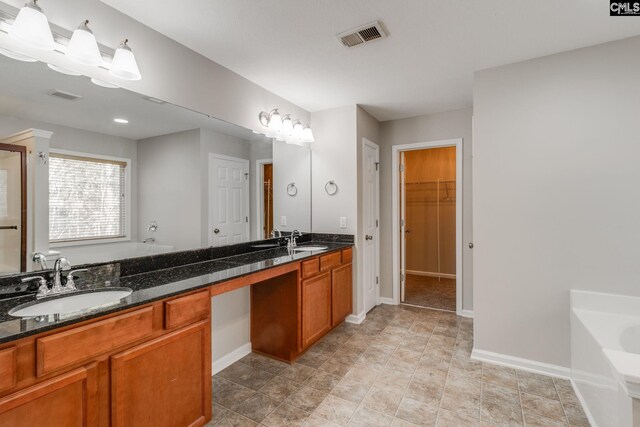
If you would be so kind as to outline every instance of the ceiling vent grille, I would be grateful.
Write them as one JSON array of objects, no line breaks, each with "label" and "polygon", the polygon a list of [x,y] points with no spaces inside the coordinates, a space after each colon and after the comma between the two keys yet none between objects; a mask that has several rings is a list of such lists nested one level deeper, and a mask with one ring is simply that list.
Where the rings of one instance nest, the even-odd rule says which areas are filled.
[{"label": "ceiling vent grille", "polygon": [[383,28],[381,21],[375,21],[375,22],[355,28],[355,29],[338,34],[337,37],[344,47],[350,48],[384,38],[388,36],[387,32]]},{"label": "ceiling vent grille", "polygon": [[71,101],[82,99],[82,96],[78,95],[72,93],[59,90],[54,90],[48,93],[51,96]]}]

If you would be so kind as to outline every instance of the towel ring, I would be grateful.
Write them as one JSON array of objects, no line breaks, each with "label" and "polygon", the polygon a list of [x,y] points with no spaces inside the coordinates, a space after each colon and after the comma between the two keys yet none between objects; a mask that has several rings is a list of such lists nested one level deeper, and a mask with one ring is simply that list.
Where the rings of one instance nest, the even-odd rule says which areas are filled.
[{"label": "towel ring", "polygon": [[294,182],[291,182],[287,187],[287,194],[292,197],[296,196],[298,191],[298,190]]},{"label": "towel ring", "polygon": [[326,193],[331,196],[335,195],[338,191],[338,187],[335,181],[331,180],[326,183],[325,188]]}]

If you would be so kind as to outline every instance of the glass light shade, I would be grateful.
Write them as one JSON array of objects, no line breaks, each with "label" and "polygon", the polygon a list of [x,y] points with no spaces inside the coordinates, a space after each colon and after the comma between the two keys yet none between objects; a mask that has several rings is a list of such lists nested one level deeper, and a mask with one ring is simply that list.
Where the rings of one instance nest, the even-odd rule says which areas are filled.
[{"label": "glass light shade", "polygon": [[274,109],[270,114],[268,124],[268,128],[272,130],[279,131],[281,130],[283,126],[283,122],[281,117],[277,109]]},{"label": "glass light shade", "polygon": [[140,80],[142,77],[139,70],[135,57],[127,44],[127,40],[124,40],[116,50],[112,62],[110,72],[115,76],[127,80]]},{"label": "glass light shade", "polygon": [[105,88],[113,89],[115,88],[119,88],[120,86],[101,80],[93,78],[91,78],[91,82],[96,85]]},{"label": "glass light shade", "polygon": [[281,131],[284,135],[288,136],[293,134],[293,123],[289,115],[286,115],[282,122],[282,127]]},{"label": "glass light shade", "polygon": [[314,139],[312,131],[310,127],[305,127],[303,131],[303,135],[302,140],[304,142],[314,142]]},{"label": "glass light shade", "polygon": [[53,50],[55,46],[53,36],[47,18],[35,1],[31,1],[21,8],[17,16],[9,30],[9,35],[14,39],[26,44],[31,47],[43,50]]},{"label": "glass light shade", "polygon": [[85,21],[75,29],[66,50],[66,56],[76,62],[90,66],[97,66],[102,65],[103,61],[96,39],[92,32],[87,25],[89,21]]},{"label": "glass light shade", "polygon": [[58,66],[51,64],[47,64],[48,67],[53,70],[60,73],[72,76],[81,76],[82,74],[70,69]]},{"label": "glass light shade", "polygon": [[1,54],[9,58],[25,62],[37,62],[37,60],[29,56],[25,55],[0,47],[0,54]]},{"label": "glass light shade", "polygon": [[300,121],[296,121],[293,128],[293,135],[296,140],[301,140],[303,137],[303,133],[304,133],[302,124]]}]

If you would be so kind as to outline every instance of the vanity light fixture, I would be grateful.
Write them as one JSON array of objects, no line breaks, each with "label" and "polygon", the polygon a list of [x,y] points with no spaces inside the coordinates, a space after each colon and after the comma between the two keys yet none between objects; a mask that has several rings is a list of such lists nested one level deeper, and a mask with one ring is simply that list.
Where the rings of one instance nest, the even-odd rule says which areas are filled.
[{"label": "vanity light fixture", "polygon": [[9,58],[25,62],[37,62],[37,60],[29,56],[18,53],[4,48],[0,47],[0,54],[1,54]]},{"label": "vanity light fixture", "polygon": [[47,18],[40,7],[36,4],[37,0],[31,0],[22,7],[9,30],[9,35],[14,39],[34,48],[49,51],[54,50],[55,45],[52,33]]},{"label": "vanity light fixture", "polygon": [[67,47],[66,56],[74,61],[87,66],[99,66],[103,64],[103,60],[94,34],[88,26],[89,20],[85,20],[75,29]]},{"label": "vanity light fixture", "polygon": [[288,113],[282,118],[277,108],[268,113],[263,111],[259,115],[259,122],[267,129],[263,132],[253,132],[257,133],[261,133],[268,137],[292,144],[309,143],[314,142],[313,134],[310,127],[303,125],[300,120],[293,121]]},{"label": "vanity light fixture", "polygon": [[93,78],[91,78],[91,82],[96,85],[101,87],[106,88],[112,89],[119,88],[120,86],[101,80]]},{"label": "vanity light fixture", "polygon": [[82,74],[73,70],[63,67],[58,66],[53,64],[47,64],[48,68],[49,68],[55,71],[66,75],[75,76],[81,76]]},{"label": "vanity light fixture", "polygon": [[116,123],[121,124],[127,124],[130,122],[126,119],[122,118],[115,118],[112,120]]},{"label": "vanity light fixture", "polygon": [[141,75],[134,55],[131,49],[128,45],[128,39],[124,39],[119,45],[115,52],[111,66],[110,72],[115,76],[125,80],[137,81],[141,79]]}]

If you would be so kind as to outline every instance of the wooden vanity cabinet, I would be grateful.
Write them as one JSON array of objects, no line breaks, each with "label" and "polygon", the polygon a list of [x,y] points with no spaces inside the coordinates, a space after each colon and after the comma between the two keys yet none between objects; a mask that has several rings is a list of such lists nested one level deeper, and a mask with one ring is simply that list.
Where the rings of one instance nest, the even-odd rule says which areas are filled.
[{"label": "wooden vanity cabinet", "polygon": [[44,425],[51,426],[161,426],[176,427],[205,425],[211,418],[211,346],[209,289],[202,291],[163,300],[68,327],[15,341],[0,348],[0,371],[9,377],[0,382],[6,389],[0,388],[0,426],[27,427]]},{"label": "wooden vanity cabinet", "polygon": [[352,311],[352,248],[323,255],[315,259],[302,262],[301,273],[301,338],[300,345],[302,351],[322,337],[334,327],[341,323]]}]

